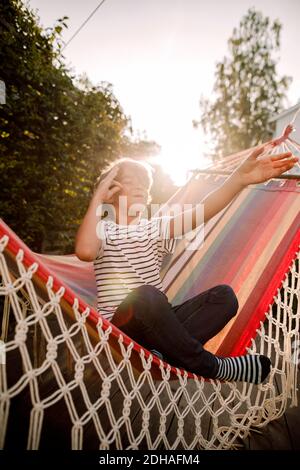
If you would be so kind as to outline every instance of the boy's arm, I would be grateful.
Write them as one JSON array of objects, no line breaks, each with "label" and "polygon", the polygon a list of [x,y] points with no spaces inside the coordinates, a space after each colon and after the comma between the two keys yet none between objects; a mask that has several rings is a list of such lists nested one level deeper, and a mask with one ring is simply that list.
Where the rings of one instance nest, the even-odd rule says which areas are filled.
[{"label": "boy's arm", "polygon": [[83,261],[92,261],[96,258],[97,254],[100,250],[102,241],[97,236],[96,228],[98,223],[101,219],[100,215],[96,215],[97,211],[97,207],[101,204],[97,191],[96,191],[91,200],[88,209],[78,230],[76,235],[75,244],[75,252],[77,257]]},{"label": "boy's arm", "polygon": [[[209,220],[229,204],[232,199],[246,186],[241,181],[237,174],[234,173],[227,178],[221,187],[211,192],[197,205],[195,205],[191,210],[184,211],[173,217],[170,221],[170,238],[176,238],[195,229],[200,225],[207,222]],[[199,205],[203,205],[203,208],[201,212],[199,210]],[[184,223],[185,218],[190,223]],[[199,217],[199,213],[203,215],[203,217]],[[197,206],[198,208],[198,216],[197,213]]]},{"label": "boy's arm", "polygon": [[84,261],[93,261],[97,256],[101,247],[102,243],[101,239],[98,235],[97,230],[97,225],[101,219],[101,212],[96,209],[104,203],[111,201],[113,196],[121,189],[122,185],[114,179],[118,172],[118,167],[114,167],[109,173],[98,185],[90,202],[88,209],[78,230],[75,242],[75,252],[78,258]]},{"label": "boy's arm", "polygon": [[[215,190],[209,193],[201,202],[205,208],[203,212],[204,216],[202,223],[205,223],[213,217],[230,203],[235,196],[247,186],[241,180],[237,172],[229,176],[221,186]],[[195,212],[197,210],[193,207],[193,229],[197,227],[196,222]]]},{"label": "boy's arm", "polygon": [[194,207],[189,215],[192,221],[192,227],[185,228],[184,223],[184,217],[189,211],[185,211],[172,218],[170,222],[170,238],[176,238],[194,229],[198,226],[206,222],[229,204],[230,202],[239,192],[250,184],[255,184],[267,181],[272,178],[279,176],[293,167],[298,160],[291,152],[287,152],[275,155],[271,155],[263,156],[264,146],[254,150],[225,181],[221,187],[211,192],[199,203],[203,205],[203,218],[197,218],[197,206]]}]

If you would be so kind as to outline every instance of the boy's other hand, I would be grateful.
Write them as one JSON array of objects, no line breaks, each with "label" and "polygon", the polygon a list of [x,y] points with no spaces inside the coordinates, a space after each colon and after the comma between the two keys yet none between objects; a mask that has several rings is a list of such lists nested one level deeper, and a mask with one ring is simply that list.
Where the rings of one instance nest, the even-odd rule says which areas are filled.
[{"label": "boy's other hand", "polygon": [[101,180],[96,190],[97,196],[101,202],[107,203],[111,203],[115,194],[122,189],[123,185],[114,179],[117,175],[119,168],[120,167],[114,167],[109,173],[103,180]]},{"label": "boy's other hand", "polygon": [[272,178],[279,176],[290,169],[300,160],[290,152],[286,152],[275,155],[264,155],[265,146],[261,146],[253,151],[238,167],[235,172],[237,177],[242,185],[246,186],[250,184],[254,184],[264,182]]}]

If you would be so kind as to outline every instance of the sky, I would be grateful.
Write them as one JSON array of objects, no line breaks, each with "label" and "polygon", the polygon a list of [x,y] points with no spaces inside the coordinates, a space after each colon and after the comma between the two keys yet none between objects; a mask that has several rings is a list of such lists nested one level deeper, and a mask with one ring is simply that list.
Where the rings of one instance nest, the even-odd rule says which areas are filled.
[{"label": "sky", "polygon": [[[211,98],[216,64],[228,54],[227,41],[249,8],[254,7],[272,20],[279,19],[282,24],[280,58],[277,73],[292,76],[293,81],[288,93],[287,107],[296,104],[300,99],[300,69],[296,49],[300,41],[300,0],[123,0],[106,0],[87,24],[64,50],[66,62],[76,74],[86,73],[93,83],[110,82],[113,86],[114,93],[120,102],[126,115],[130,116],[134,130],[157,142],[162,148],[159,159],[165,169],[177,184],[184,184],[188,168],[205,167],[208,161],[203,157],[209,146],[202,131],[193,129],[192,121],[200,117],[199,101],[201,96]],[[68,16],[68,29],[63,32],[64,42],[68,40],[100,2],[100,0],[28,0],[29,5],[37,12],[44,27],[51,27],[59,17]]]}]

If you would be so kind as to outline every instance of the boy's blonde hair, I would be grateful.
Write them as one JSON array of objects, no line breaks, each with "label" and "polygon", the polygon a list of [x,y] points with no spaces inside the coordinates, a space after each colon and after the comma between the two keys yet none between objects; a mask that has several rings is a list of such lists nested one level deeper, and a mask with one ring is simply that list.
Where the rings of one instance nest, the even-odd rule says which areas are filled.
[{"label": "boy's blonde hair", "polygon": [[[136,166],[136,171],[141,173],[147,176],[148,180],[148,189],[150,189],[153,183],[153,174],[154,170],[151,165],[146,162],[142,161],[138,161],[131,158],[123,157],[111,162],[104,167],[101,172],[97,179],[95,185],[95,189],[103,179],[108,175],[111,170],[117,166],[121,169],[127,166],[132,166],[132,165]],[[151,201],[151,197],[149,196],[148,205]],[[118,180],[118,176],[114,179]]]}]

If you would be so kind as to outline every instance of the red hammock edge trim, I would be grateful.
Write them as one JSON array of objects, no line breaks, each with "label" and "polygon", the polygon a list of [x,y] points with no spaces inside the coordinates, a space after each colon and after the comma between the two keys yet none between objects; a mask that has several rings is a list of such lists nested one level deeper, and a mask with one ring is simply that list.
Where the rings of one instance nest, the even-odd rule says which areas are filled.
[{"label": "red hammock edge trim", "polygon": [[285,279],[289,269],[293,261],[296,257],[300,247],[300,230],[283,257],[274,277],[268,287],[265,291],[256,310],[256,314],[249,323],[248,327],[245,331],[237,345],[231,350],[231,355],[234,356],[245,354],[247,347],[250,347],[254,334],[259,327],[261,321],[264,321],[266,313],[269,309],[269,305],[273,303],[273,300]]}]

